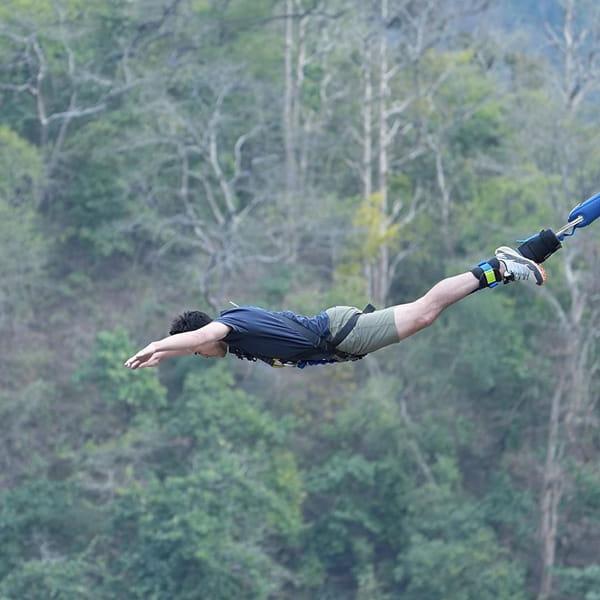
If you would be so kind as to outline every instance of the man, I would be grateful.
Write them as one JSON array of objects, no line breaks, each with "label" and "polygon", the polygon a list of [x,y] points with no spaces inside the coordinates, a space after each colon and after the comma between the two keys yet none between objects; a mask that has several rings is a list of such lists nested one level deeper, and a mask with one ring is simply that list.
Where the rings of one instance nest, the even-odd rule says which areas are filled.
[{"label": "man", "polygon": [[[125,362],[128,368],[152,367],[171,357],[194,354],[209,358],[222,358],[229,352],[241,358],[264,361],[272,366],[296,366],[301,368],[310,365],[355,360],[388,345],[401,341],[433,323],[445,308],[478,290],[517,280],[526,280],[542,286],[547,278],[544,269],[533,260],[508,247],[499,247],[494,258],[480,263],[472,270],[440,281],[416,301],[379,310],[360,311],[358,308],[339,306],[328,309],[313,317],[307,317],[289,312],[272,312],[256,307],[238,307],[224,311],[214,320],[203,312],[195,311],[184,313],[173,322],[169,337],[152,342]],[[541,260],[547,256],[533,255]]]}]

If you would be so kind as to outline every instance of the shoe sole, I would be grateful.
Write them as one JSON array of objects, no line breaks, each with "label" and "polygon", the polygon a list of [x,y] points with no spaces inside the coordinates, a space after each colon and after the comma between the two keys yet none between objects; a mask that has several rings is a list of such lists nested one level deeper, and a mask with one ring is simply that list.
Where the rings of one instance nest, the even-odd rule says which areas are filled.
[{"label": "shoe sole", "polygon": [[[524,257],[511,248],[502,246],[497,249],[496,253],[500,252],[505,255],[508,259],[527,265],[534,274],[536,279],[536,285],[544,285],[546,278],[546,273],[544,268],[540,265],[529,259]],[[541,278],[541,282],[538,278],[538,273]]]}]

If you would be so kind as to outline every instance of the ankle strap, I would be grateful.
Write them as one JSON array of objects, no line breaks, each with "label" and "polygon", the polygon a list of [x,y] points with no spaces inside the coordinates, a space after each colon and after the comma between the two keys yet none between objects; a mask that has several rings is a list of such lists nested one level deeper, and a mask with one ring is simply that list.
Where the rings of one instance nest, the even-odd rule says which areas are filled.
[{"label": "ankle strap", "polygon": [[483,262],[478,263],[478,267],[482,269],[483,273],[483,277],[484,277],[488,287],[492,288],[498,285],[499,282],[497,281],[496,274],[492,266],[486,261],[481,261]]}]

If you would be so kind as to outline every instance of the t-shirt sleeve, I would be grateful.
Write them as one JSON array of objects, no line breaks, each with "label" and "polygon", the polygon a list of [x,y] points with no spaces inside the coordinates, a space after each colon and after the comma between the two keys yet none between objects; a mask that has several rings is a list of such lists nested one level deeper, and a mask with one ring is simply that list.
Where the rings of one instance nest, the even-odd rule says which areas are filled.
[{"label": "t-shirt sleeve", "polygon": [[218,318],[214,319],[215,321],[220,322],[228,326],[237,333],[246,334],[251,332],[251,327],[253,322],[251,312],[244,308],[240,307],[240,308],[231,309],[223,312]]}]

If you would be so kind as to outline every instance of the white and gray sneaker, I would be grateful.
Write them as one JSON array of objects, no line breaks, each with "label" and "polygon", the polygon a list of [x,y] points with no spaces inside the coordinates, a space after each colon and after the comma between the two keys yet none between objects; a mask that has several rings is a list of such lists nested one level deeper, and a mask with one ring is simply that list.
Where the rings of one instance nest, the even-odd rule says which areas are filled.
[{"label": "white and gray sneaker", "polygon": [[546,279],[546,272],[542,266],[529,259],[524,257],[515,250],[509,247],[503,246],[496,250],[495,255],[499,262],[503,263],[505,269],[503,276],[504,283],[517,280],[530,280],[539,285],[543,285]]}]

